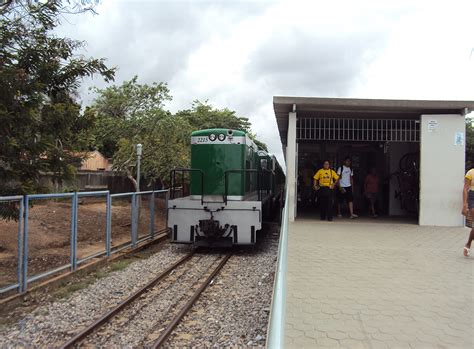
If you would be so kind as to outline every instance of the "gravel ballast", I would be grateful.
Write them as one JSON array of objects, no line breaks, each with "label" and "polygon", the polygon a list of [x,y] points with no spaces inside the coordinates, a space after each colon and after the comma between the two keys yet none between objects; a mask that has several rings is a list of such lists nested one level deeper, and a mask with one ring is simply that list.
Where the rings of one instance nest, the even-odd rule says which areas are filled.
[{"label": "gravel ballast", "polygon": [[9,346],[26,346],[30,345],[57,346],[94,320],[152,279],[158,273],[164,270],[191,250],[185,247],[169,245],[146,259],[134,262],[122,270],[114,272],[90,285],[86,288],[75,292],[68,298],[49,302],[38,307],[17,321],[15,325],[0,329],[0,347]]},{"label": "gravel ballast", "polygon": [[[262,236],[260,243],[251,248],[236,249],[233,256],[176,329],[167,342],[171,346],[224,346],[235,345],[260,346],[265,344],[265,340],[272,293],[274,272],[278,243],[277,229],[273,227],[274,233],[270,232]],[[58,346],[117,304],[190,251],[189,247],[168,244],[147,259],[135,261],[122,270],[113,272],[81,290],[75,292],[65,299],[53,300],[39,306],[32,311],[20,317],[18,321],[0,329],[0,347],[11,346]],[[166,314],[172,306],[172,296],[154,298],[152,295],[143,298],[147,305],[131,307],[116,317],[115,323],[126,323],[127,318],[133,319],[134,326],[126,329],[118,336],[113,335],[113,325],[107,325],[92,337],[86,344],[98,345],[141,345],[147,342],[149,333],[156,329],[156,318]],[[192,275],[183,275],[175,274],[176,285],[167,286],[169,295],[176,294],[180,289],[180,280],[192,279]],[[197,274],[210,263],[203,259],[202,267],[194,268]],[[144,308],[145,312],[133,312]]]},{"label": "gravel ballast", "polygon": [[176,306],[182,300],[186,301],[189,297],[187,294],[195,285],[199,283],[201,276],[205,274],[219,256],[204,254],[196,254],[183,265],[176,269],[165,279],[147,292],[130,306],[126,308],[105,325],[85,342],[85,346],[114,346],[141,347],[146,345],[150,341],[148,338],[150,333],[153,333],[156,328],[160,329],[166,326],[170,316],[174,314],[173,310]]},{"label": "gravel ballast", "polygon": [[266,235],[261,243],[253,249],[237,251],[177,327],[166,343],[171,347],[218,347],[241,346],[264,346],[266,337],[272,296],[274,275],[278,246],[277,227],[271,227]]}]

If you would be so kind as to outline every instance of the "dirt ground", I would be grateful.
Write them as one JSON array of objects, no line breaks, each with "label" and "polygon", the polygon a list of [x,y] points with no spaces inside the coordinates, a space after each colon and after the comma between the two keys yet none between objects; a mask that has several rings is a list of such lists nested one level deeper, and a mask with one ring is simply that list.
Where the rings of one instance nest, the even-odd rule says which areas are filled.
[{"label": "dirt ground", "polygon": [[[35,203],[29,209],[28,276],[35,275],[70,263],[71,205],[69,201],[49,200]],[[78,243],[77,256],[81,259],[105,250],[106,236],[106,205],[104,199],[90,198],[80,198],[78,212],[77,239]],[[0,220],[0,287],[17,283],[18,222],[13,221]],[[114,199],[111,211],[112,215],[111,226],[113,248],[131,240],[131,205],[128,199]],[[148,200],[143,200],[140,205],[140,217],[138,227],[138,234],[139,238],[150,233],[150,212]],[[166,213],[164,200],[155,199],[154,227],[155,231],[166,228]]]}]

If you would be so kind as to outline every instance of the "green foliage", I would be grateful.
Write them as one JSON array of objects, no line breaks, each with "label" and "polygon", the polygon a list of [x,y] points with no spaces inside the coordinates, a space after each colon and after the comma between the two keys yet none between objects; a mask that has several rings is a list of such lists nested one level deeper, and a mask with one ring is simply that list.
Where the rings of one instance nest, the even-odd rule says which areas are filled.
[{"label": "green foliage", "polygon": [[71,12],[70,4],[75,5],[74,1],[68,2],[64,8],[60,0],[52,0],[45,2],[24,0],[6,2],[0,9],[0,87],[2,92],[0,96],[0,195],[32,193],[42,190],[38,180],[40,172],[53,172],[55,180],[59,182],[71,176],[81,159],[77,152],[86,148],[88,141],[86,135],[93,124],[91,119],[80,115],[80,106],[73,100],[82,78],[98,74],[108,81],[113,80],[114,70],[107,68],[103,59],[86,58],[75,54],[76,50],[84,46],[82,42],[55,36],[51,32],[59,23],[60,15],[65,11]]},{"label": "green foliage", "polygon": [[[189,148],[190,136],[192,129],[186,121],[179,117],[168,115],[151,125],[142,135],[143,152],[142,173],[148,180],[168,182],[169,172],[176,167],[185,167],[189,166],[190,157]],[[135,143],[139,142],[138,138]]]},{"label": "green foliage", "polygon": [[248,118],[244,117],[238,117],[235,111],[229,110],[228,108],[218,109],[213,108],[207,101],[203,102],[195,99],[190,110],[183,110],[178,112],[176,115],[182,117],[189,122],[193,130],[217,128],[226,128],[245,131],[254,142],[263,150],[267,151],[267,145],[257,140],[256,136],[251,130],[251,124]]},{"label": "green foliage", "polygon": [[268,149],[266,144],[258,140],[256,134],[250,133],[249,135],[250,137],[255,143],[259,148],[260,149],[264,150],[264,151],[268,152]]},{"label": "green foliage", "polygon": [[146,84],[142,85],[137,83],[138,77],[134,76],[130,81],[126,81],[120,86],[111,86],[104,89],[93,88],[92,90],[99,95],[95,100],[94,107],[96,111],[99,115],[104,115],[116,119],[124,120],[126,119],[131,120],[135,119],[138,120],[152,116],[156,112],[162,110],[165,102],[171,100],[169,90],[166,84],[161,82],[159,83],[154,82],[151,86]]},{"label": "green foliage", "polygon": [[159,182],[166,185],[169,179],[169,172],[176,167],[189,167],[190,157],[190,135],[193,130],[221,127],[247,131],[253,137],[250,131],[251,124],[247,118],[236,116],[234,111],[227,109],[216,109],[206,102],[195,101],[191,109],[179,111],[174,115],[164,110],[164,103],[172,98],[165,83],[139,84],[136,76],[131,81],[125,81],[121,86],[112,86],[105,89],[93,89],[98,94],[92,106],[85,111],[84,116],[95,121],[93,145],[106,156],[113,158],[113,169],[126,174],[132,181],[136,176],[136,144],[140,143],[144,146],[141,162],[141,175],[149,182]]},{"label": "green foliage", "polygon": [[[176,113],[176,117],[181,118],[189,123],[191,131],[203,129],[222,128],[226,128],[245,131],[249,136],[257,145],[261,149],[267,151],[267,145],[257,140],[256,135],[251,130],[251,124],[248,118],[237,116],[235,111],[233,111],[227,108],[221,109],[215,108],[206,101],[202,102],[198,100],[195,100],[192,105],[192,109],[179,111]],[[189,144],[189,139],[187,141]]]},{"label": "green foliage", "polygon": [[248,118],[244,117],[238,117],[235,112],[226,108],[222,109],[216,109],[211,106],[208,101],[202,102],[195,100],[192,105],[192,109],[179,111],[176,115],[183,118],[189,122],[193,130],[217,128],[227,128],[240,130],[251,133],[251,124]]},{"label": "green foliage", "polygon": [[133,140],[134,137],[143,133],[158,120],[167,114],[163,109],[165,101],[171,100],[168,87],[163,83],[153,83],[151,86],[146,84],[142,85],[137,83],[136,75],[132,80],[126,81],[120,86],[111,86],[104,89],[93,89],[97,96],[92,106],[85,113],[95,119],[95,126],[93,134],[95,147],[106,157],[113,157],[119,148],[118,145],[121,139]]},{"label": "green foliage", "polygon": [[125,81],[121,86],[111,86],[104,89],[93,89],[98,94],[92,105],[85,113],[95,118],[94,141],[96,148],[108,157],[113,157],[113,165],[114,169],[126,174],[131,178],[136,177],[136,144],[141,143],[143,147],[141,167],[141,174],[150,182],[167,178],[170,170],[176,166],[186,166],[189,161],[189,136],[191,131],[190,126],[182,117],[175,117],[163,109],[165,102],[171,99],[168,87],[165,83],[139,84],[136,75],[131,81]]}]

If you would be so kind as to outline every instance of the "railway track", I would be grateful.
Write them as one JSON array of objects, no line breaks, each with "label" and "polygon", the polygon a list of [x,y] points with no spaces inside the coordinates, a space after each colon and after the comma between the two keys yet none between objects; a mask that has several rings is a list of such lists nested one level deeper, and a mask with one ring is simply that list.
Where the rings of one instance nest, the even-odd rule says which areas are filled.
[{"label": "railway track", "polygon": [[[60,348],[70,348],[93,345],[125,345],[129,344],[157,348],[163,345],[175,328],[207,287],[231,257],[231,253],[220,256],[199,254],[194,250],[183,257],[149,282],[64,343]],[[142,321],[149,322],[150,313],[155,316],[155,322],[148,330],[144,337],[132,343],[122,343],[116,339],[114,340],[115,334],[131,333],[140,332],[135,330],[132,324]],[[153,312],[153,307],[159,307],[162,302],[165,306],[160,311]],[[166,299],[166,294],[172,294],[173,301]],[[188,276],[197,269],[203,269],[197,271],[197,275]],[[149,309],[148,314],[139,314]],[[176,290],[182,291],[180,296]]]}]

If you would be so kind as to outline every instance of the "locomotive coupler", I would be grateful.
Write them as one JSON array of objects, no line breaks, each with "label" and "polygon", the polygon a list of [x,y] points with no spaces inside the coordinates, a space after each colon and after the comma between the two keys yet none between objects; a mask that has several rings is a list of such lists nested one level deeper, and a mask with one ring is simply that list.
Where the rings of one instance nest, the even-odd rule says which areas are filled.
[{"label": "locomotive coupler", "polygon": [[220,226],[219,221],[214,220],[214,219],[211,212],[211,219],[203,220],[199,220],[199,230],[206,236],[210,238],[215,238],[222,237],[228,229],[229,225],[227,223],[224,227]]}]

